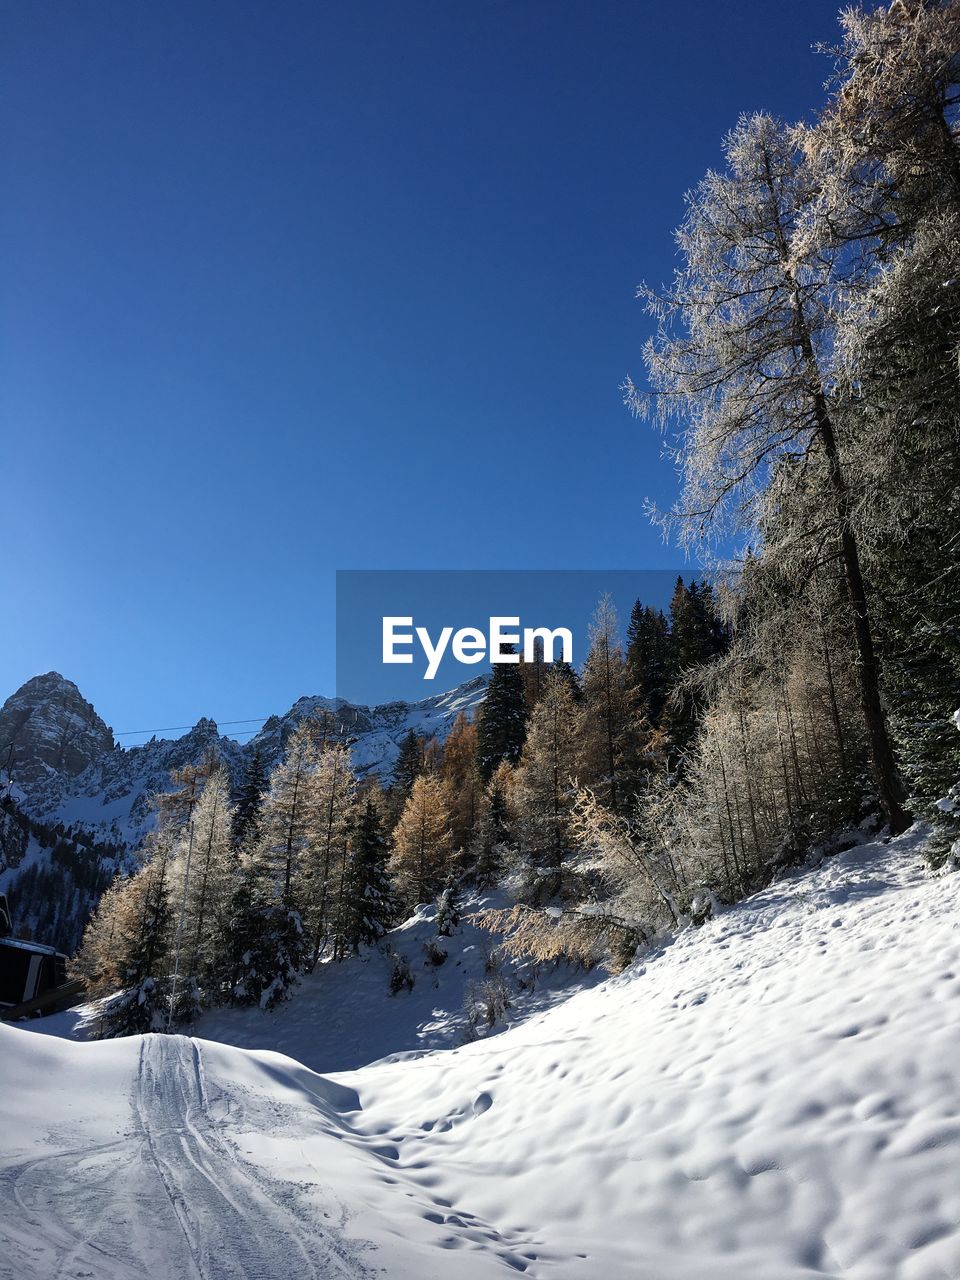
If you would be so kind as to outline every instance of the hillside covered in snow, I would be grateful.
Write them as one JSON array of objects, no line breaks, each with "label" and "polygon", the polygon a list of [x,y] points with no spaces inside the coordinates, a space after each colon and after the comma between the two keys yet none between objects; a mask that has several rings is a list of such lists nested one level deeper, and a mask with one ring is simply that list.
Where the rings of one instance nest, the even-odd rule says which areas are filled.
[{"label": "hillside covered in snow", "polygon": [[[804,1276],[855,1280],[953,1280],[960,1272],[960,932],[957,876],[931,874],[922,856],[922,830],[862,845],[779,882],[644,955],[620,976],[579,992],[494,1037],[436,1050],[426,1026],[418,1048],[396,1039],[405,1000],[420,1020],[433,1003],[414,992],[387,998],[381,982],[342,976],[349,996],[334,1016],[306,990],[279,1015],[249,1014],[204,1025],[196,1038],[154,1035],[82,1044],[37,1033],[52,1022],[0,1029],[0,1079],[19,1099],[0,1156],[3,1201],[1,1274],[39,1280],[60,1276],[389,1276],[393,1280],[489,1277],[519,1272],[546,1280],[799,1280]],[[358,1036],[373,1064],[331,1072],[354,1052],[336,1053]],[[244,1048],[256,1017],[284,1049]],[[458,958],[471,943],[468,922],[450,942]],[[442,993],[438,989],[435,1022],[443,1022]]]}]

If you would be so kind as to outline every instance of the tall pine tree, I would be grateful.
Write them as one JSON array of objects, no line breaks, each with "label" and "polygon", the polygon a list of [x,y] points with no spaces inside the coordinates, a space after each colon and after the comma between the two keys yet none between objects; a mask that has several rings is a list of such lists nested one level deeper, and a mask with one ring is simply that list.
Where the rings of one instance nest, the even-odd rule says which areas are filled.
[{"label": "tall pine tree", "polygon": [[396,922],[398,905],[387,867],[389,847],[384,831],[380,809],[373,797],[368,795],[350,834],[350,858],[348,874],[343,946],[355,951],[363,944],[373,944],[380,940]]},{"label": "tall pine tree", "polygon": [[519,663],[500,662],[492,664],[492,672],[485,696],[477,712],[477,763],[482,781],[488,782],[502,760],[514,765],[518,761],[525,741],[528,710],[523,677]]}]

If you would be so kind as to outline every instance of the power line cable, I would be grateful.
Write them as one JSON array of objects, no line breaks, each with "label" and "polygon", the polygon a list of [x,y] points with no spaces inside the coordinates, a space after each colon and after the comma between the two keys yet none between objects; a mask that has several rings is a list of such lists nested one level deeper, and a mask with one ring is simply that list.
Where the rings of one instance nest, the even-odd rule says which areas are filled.
[{"label": "power line cable", "polygon": [[[132,731],[119,731],[114,733],[114,737],[129,736],[140,736],[149,734],[178,731],[188,731],[196,726],[192,725],[171,726],[160,728]],[[272,717],[253,717],[239,720],[213,721],[219,726],[227,726],[241,724],[262,723]]]}]

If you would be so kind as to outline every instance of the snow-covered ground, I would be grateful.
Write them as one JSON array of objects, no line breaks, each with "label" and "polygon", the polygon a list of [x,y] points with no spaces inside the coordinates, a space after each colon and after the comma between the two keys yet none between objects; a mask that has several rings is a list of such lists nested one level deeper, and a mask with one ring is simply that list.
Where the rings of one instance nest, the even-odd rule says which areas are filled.
[{"label": "snow-covered ground", "polygon": [[[198,1037],[241,1047],[279,1051],[316,1071],[343,1071],[366,1065],[388,1056],[411,1056],[434,1049],[456,1047],[471,1039],[498,1033],[568,997],[574,990],[595,987],[607,976],[602,970],[587,971],[567,964],[538,965],[497,955],[500,937],[476,926],[475,912],[509,905],[501,891],[490,891],[463,903],[463,918],[448,937],[438,936],[436,906],[426,904],[375,947],[366,947],[338,963],[325,963],[299,982],[291,999],[266,1013],[258,1008],[224,1008],[205,1013],[190,1030]],[[83,1005],[32,1023],[32,1029],[48,1035],[81,1040],[95,1038],[99,1029],[99,1005]],[[484,989],[493,979],[508,1002],[490,1028],[483,1019]],[[390,981],[397,954],[406,960],[414,986],[389,996]]]},{"label": "snow-covered ground", "polygon": [[[956,1280],[960,1272],[960,875],[933,877],[924,869],[917,834],[859,847],[772,887],[601,986],[583,990],[493,1038],[325,1075],[268,1049],[246,1050],[200,1038],[155,1036],[103,1043],[81,1043],[0,1027],[0,1098],[4,1099],[0,1172],[0,1275],[14,1277],[153,1277],[386,1276],[398,1280],[493,1277],[514,1271],[561,1280],[769,1280],[832,1276],[863,1280]],[[372,996],[352,1012],[357,1028],[397,1005]],[[305,1056],[311,1042],[306,1018],[284,1046]]]},{"label": "snow-covered ground", "polygon": [[[507,905],[503,895],[492,893],[464,905],[464,918],[450,937],[438,937],[435,906],[424,906],[376,948],[367,948],[337,964],[322,965],[302,981],[292,999],[273,1011],[221,1009],[203,1015],[195,1028],[196,1035],[242,1047],[276,1049],[319,1072],[340,1071],[366,1065],[389,1055],[413,1056],[428,1050],[456,1047],[472,1037],[491,1034],[481,1015],[470,1018],[482,998],[499,937],[475,926],[473,914],[476,910]],[[496,1033],[568,997],[573,990],[598,986],[605,976],[601,970],[586,972],[564,964],[541,966],[501,959],[494,966],[509,1004],[491,1030]],[[389,997],[388,990],[396,953],[407,959],[414,986]],[[428,947],[447,955],[440,965],[430,962]]]}]

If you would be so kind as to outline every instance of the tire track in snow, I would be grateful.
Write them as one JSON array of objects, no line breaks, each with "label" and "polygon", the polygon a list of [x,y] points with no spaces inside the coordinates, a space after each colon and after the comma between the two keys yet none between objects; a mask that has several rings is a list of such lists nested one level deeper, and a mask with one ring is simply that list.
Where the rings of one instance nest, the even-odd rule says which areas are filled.
[{"label": "tire track in snow", "polygon": [[[37,1276],[41,1280],[129,1280],[133,1277],[150,1277],[149,1267],[140,1261],[142,1255],[155,1256],[163,1225],[147,1196],[139,1194],[140,1146],[129,1133],[115,1140],[70,1148],[0,1170],[0,1183],[8,1184],[17,1213],[8,1217],[0,1231],[0,1278],[16,1280]],[[117,1196],[118,1181],[131,1195]],[[183,1259],[171,1257],[178,1270]]]},{"label": "tire track in snow", "polygon": [[133,1095],[134,1115],[143,1146],[176,1215],[193,1263],[196,1280],[251,1280],[286,1275],[323,1280],[368,1276],[372,1272],[351,1253],[348,1245],[334,1237],[319,1224],[311,1222],[281,1195],[283,1184],[275,1183],[238,1157],[221,1136],[208,1111],[200,1045],[181,1036],[145,1035]]}]

